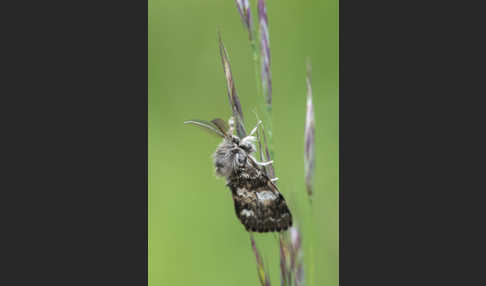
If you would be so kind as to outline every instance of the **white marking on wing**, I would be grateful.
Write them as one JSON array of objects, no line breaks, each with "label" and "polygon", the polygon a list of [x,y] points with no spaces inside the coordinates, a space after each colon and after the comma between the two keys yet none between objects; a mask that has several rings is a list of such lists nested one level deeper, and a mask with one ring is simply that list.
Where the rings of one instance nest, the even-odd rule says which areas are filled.
[{"label": "white marking on wing", "polygon": [[237,195],[240,196],[245,197],[249,194],[248,193],[246,190],[247,189],[241,188],[237,188]]},{"label": "white marking on wing", "polygon": [[269,191],[261,191],[263,192],[258,192],[256,193],[259,200],[262,201],[271,200],[275,200],[276,198],[275,194]]},{"label": "white marking on wing", "polygon": [[247,217],[255,215],[253,214],[255,213],[251,210],[243,209],[240,213],[241,216],[245,216]]}]

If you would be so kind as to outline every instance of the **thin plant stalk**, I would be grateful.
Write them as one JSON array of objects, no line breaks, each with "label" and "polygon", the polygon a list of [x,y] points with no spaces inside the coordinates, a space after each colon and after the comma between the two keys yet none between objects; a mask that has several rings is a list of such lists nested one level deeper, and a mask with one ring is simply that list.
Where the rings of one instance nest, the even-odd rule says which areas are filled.
[{"label": "thin plant stalk", "polygon": [[269,286],[271,285],[270,280],[268,273],[268,271],[266,271],[262,256],[261,255],[256,245],[256,243],[252,234],[250,233],[251,246],[255,256],[257,265],[257,270],[259,279],[261,286]]},{"label": "thin plant stalk", "polygon": [[306,86],[307,90],[306,94],[307,100],[306,109],[306,120],[304,136],[304,141],[305,149],[304,153],[305,171],[305,184],[307,193],[309,200],[310,220],[309,218],[310,224],[309,228],[310,232],[310,248],[309,257],[310,261],[309,266],[309,281],[311,286],[314,286],[315,268],[314,247],[315,249],[315,228],[314,213],[312,201],[313,195],[313,179],[315,167],[315,129],[314,108],[312,98],[311,75],[311,67],[310,60],[307,58],[306,69],[307,74],[306,77]]},{"label": "thin plant stalk", "polygon": [[[274,158],[272,124],[271,83],[270,72],[270,56],[268,30],[268,22],[266,12],[266,3],[262,0],[258,0],[258,26],[253,24],[249,1],[240,1],[236,0],[236,4],[243,23],[249,34],[249,40],[253,58],[254,69],[257,95],[263,99],[262,104],[262,108],[264,115],[265,126],[267,127],[268,143],[267,144],[271,158]],[[257,39],[261,40],[258,43]]]},{"label": "thin plant stalk", "polygon": [[272,84],[271,77],[270,54],[270,44],[267,11],[265,0],[258,0],[257,7],[258,5],[258,34],[260,53],[256,49],[256,44],[254,48],[254,53],[259,54],[258,61],[254,62],[257,66],[256,71],[260,65],[261,69],[261,73],[257,73],[257,78],[261,79],[261,85],[258,87],[261,88],[263,103],[263,109],[264,111],[268,137],[268,147],[271,159],[274,159],[272,116]]},{"label": "thin plant stalk", "polygon": [[281,286],[290,286],[291,277],[290,276],[290,271],[288,271],[288,269],[287,264],[288,266],[287,257],[287,250],[285,246],[284,237],[280,232],[279,236],[280,256],[280,260],[281,280]]},{"label": "thin plant stalk", "polygon": [[308,236],[310,241],[309,242],[309,284],[310,286],[314,286],[315,284],[315,253],[314,255],[315,249],[315,226],[314,213],[313,208],[311,203],[310,208],[310,227],[308,228],[310,233]]},{"label": "thin plant stalk", "polygon": [[[262,108],[264,115],[265,128],[261,126],[257,133],[258,148],[261,161],[264,157],[268,162],[274,158],[272,125],[272,84],[270,60],[270,46],[268,22],[265,0],[257,0],[258,10],[258,28],[253,24],[249,0],[236,0],[237,7],[243,22],[249,34],[250,47],[252,51],[256,83],[257,93],[263,99]],[[303,285],[303,267],[302,262],[296,255],[301,253],[300,233],[297,228],[292,228],[292,238],[289,243],[289,233],[279,234],[280,252],[281,281],[283,286],[292,286],[293,281],[296,286]],[[315,285],[314,277],[315,269],[314,253],[315,237],[315,227],[312,203],[312,180],[314,169],[314,129],[312,100],[310,101],[311,115],[309,117],[309,104],[306,118],[305,141],[306,146],[305,153],[305,172],[306,186],[310,207],[310,227],[311,231],[310,238],[310,263],[309,280],[311,286]],[[260,281],[261,285],[267,285],[271,282],[266,279],[263,262],[257,248],[253,237],[250,233],[251,244],[257,260]],[[310,84],[310,64],[308,63],[307,76],[306,81],[307,85],[308,103],[312,96],[312,92]],[[271,178],[275,177],[274,165],[269,165],[264,168],[265,173]],[[311,122],[307,121],[312,118]]]}]

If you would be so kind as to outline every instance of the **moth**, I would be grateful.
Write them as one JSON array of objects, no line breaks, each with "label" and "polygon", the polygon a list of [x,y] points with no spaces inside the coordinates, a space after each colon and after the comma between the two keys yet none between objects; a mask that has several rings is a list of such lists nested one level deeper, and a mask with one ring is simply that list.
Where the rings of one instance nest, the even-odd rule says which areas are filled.
[{"label": "moth", "polygon": [[256,150],[255,145],[256,137],[252,135],[257,131],[258,125],[262,123],[260,121],[249,135],[243,138],[233,135],[234,125],[232,118],[229,121],[229,129],[222,119],[217,118],[211,121],[197,120],[186,121],[185,124],[192,124],[203,128],[223,139],[217,148],[213,155],[213,162],[215,167],[216,175],[226,178],[226,184],[231,191],[234,203],[236,215],[247,231],[252,232],[279,232],[288,229],[292,224],[292,216],[284,198],[274,183],[274,179],[269,178],[263,167],[273,163],[273,161],[261,162],[254,158],[253,154]]}]

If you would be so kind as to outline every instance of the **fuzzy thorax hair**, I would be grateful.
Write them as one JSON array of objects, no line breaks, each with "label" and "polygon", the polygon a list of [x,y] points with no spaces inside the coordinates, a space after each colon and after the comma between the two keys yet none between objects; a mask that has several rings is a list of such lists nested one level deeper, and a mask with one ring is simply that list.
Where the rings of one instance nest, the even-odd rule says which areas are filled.
[{"label": "fuzzy thorax hair", "polygon": [[228,178],[239,170],[246,169],[245,167],[250,164],[251,156],[256,150],[254,143],[256,139],[254,136],[247,136],[242,139],[232,134],[231,137],[225,137],[218,147],[213,155],[214,163],[217,175]]}]

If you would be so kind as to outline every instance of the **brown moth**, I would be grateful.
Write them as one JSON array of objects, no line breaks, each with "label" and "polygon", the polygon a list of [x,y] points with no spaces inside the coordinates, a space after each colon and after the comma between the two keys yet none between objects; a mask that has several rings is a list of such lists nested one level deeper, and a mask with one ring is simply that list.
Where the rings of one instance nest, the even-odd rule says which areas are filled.
[{"label": "brown moth", "polygon": [[226,178],[227,186],[231,189],[236,215],[247,231],[258,232],[266,232],[283,231],[292,226],[292,216],[288,208],[284,198],[274,183],[276,179],[270,179],[262,167],[273,163],[272,161],[266,162],[258,162],[252,155],[256,150],[254,143],[257,139],[252,135],[257,131],[258,125],[253,129],[249,135],[243,138],[233,135],[234,126],[231,117],[229,129],[223,120],[218,118],[211,121],[195,120],[186,121],[185,124],[192,124],[202,127],[223,139],[213,155],[214,163],[217,175]]}]

